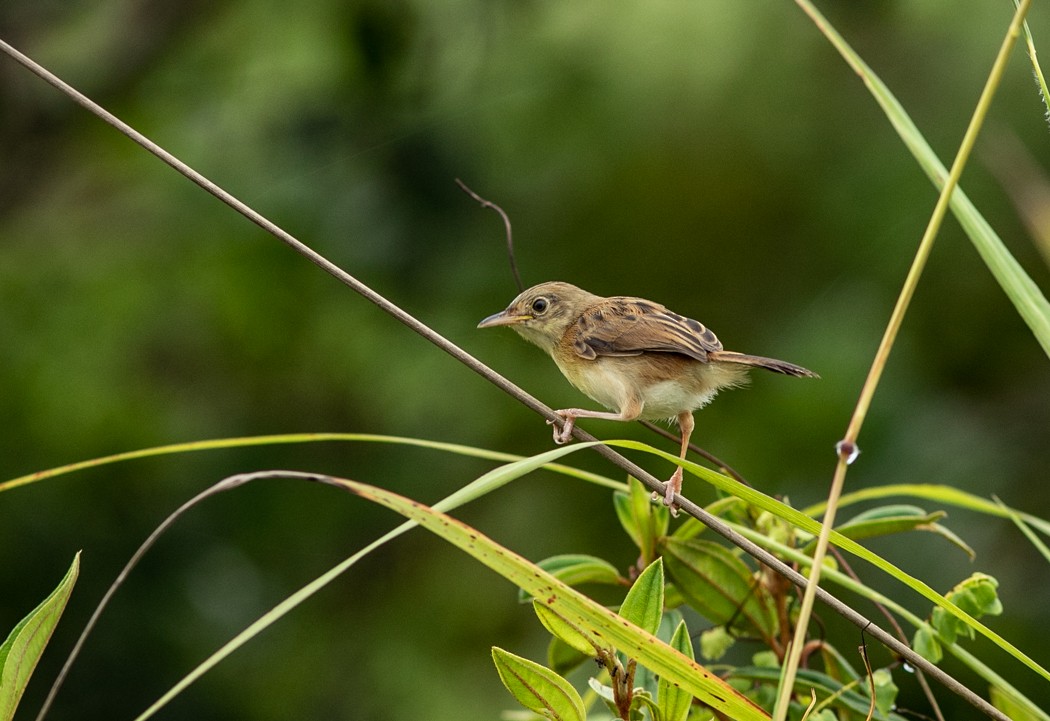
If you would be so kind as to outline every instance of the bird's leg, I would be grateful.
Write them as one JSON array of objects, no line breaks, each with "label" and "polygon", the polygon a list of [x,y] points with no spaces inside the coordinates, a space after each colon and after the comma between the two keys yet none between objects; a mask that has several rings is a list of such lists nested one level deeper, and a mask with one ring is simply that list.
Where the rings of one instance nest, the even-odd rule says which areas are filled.
[{"label": "bird's leg", "polygon": [[[683,480],[683,472],[682,467],[678,466],[671,477],[665,485],[665,490],[663,498],[664,504],[668,506],[673,516],[677,516],[678,508],[674,502],[675,493],[680,493]],[[680,459],[685,460],[688,451],[690,437],[694,427],[694,420],[691,412],[686,411],[678,415],[677,420],[680,429],[681,441]],[[659,493],[654,492],[652,496],[654,501],[660,498]]]},{"label": "bird's leg", "polygon": [[590,418],[619,421],[633,421],[640,415],[642,408],[641,401],[632,400],[625,404],[620,412],[611,412],[597,411],[575,408],[557,410],[553,412],[564,420],[560,428],[551,420],[546,421],[548,425],[553,425],[553,439],[558,445],[567,443],[570,439],[577,418]]}]

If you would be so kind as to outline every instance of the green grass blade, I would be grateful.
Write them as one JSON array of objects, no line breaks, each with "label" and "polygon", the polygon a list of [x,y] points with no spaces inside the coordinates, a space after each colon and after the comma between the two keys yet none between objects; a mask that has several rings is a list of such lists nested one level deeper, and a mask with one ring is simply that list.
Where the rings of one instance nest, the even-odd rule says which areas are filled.
[{"label": "green grass blade", "polygon": [[[235,636],[212,654],[166,692],[137,717],[134,721],[144,721],[152,716],[185,689],[227,657],[299,605],[333,581],[370,553],[418,525],[415,521],[409,520],[390,531],[294,592]],[[583,447],[588,447],[597,444],[589,443],[560,448],[532,457],[521,459],[490,471],[433,506],[437,510],[446,511],[451,510],[492,491],[538,468],[546,466],[559,458]]]},{"label": "green grass blade", "polygon": [[[1045,109],[1046,117],[1050,120],[1050,91],[1048,91],[1047,83],[1038,60],[1034,40],[1026,20],[1023,27],[1026,44],[1026,49],[1033,69],[1033,73],[1040,90],[1040,97]],[[1020,0],[1014,0],[1016,8]]]},{"label": "green grass blade", "polygon": [[1050,548],[1034,533],[1026,522],[1016,513],[1012,511],[1000,502],[999,504],[1009,515],[1009,517],[1047,562],[1050,563]]},{"label": "green grass blade", "polygon": [[[1006,506],[997,504],[986,499],[950,486],[933,484],[892,484],[859,490],[842,496],[839,503],[840,507],[863,501],[905,496],[927,499],[981,513],[1002,518],[1009,518],[1016,516],[1029,526],[1038,530],[1045,535],[1050,536],[1050,521]],[[823,513],[826,504],[822,502],[800,509],[806,516],[817,517]]]},{"label": "green grass blade", "polygon": [[728,717],[742,721],[767,719],[765,712],[719,677],[640,628],[558,580],[526,559],[501,546],[472,528],[433,509],[385,490],[352,481],[337,479],[338,483],[357,495],[385,506],[409,518],[467,553],[570,621],[592,629],[620,651]]},{"label": "green grass blade", "polygon": [[[372,434],[334,433],[300,433],[216,439],[158,446],[110,455],[69,464],[28,474],[0,483],[0,492],[6,491],[69,473],[110,464],[151,457],[208,450],[225,449],[253,446],[324,442],[366,442],[405,445],[430,449],[483,459],[510,462],[522,460],[522,456],[492,451],[465,445],[404,437]],[[548,464],[547,470],[573,477],[615,490],[626,490],[627,485],[602,476],[559,464]]]},{"label": "green grass blade", "polygon": [[[982,258],[1046,353],[1050,356],[1050,303],[1009,251],[995,232],[960,188],[953,191],[950,207]],[[903,107],[881,80],[814,6],[807,0],[796,0],[797,4],[802,8],[850,66],[861,78],[907,147],[939,191],[949,174]]]}]

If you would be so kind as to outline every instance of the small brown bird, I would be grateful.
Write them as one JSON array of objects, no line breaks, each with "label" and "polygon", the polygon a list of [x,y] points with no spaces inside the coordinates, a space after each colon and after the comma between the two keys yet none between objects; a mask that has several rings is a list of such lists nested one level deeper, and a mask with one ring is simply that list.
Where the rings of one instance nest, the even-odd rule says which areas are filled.
[{"label": "small brown bird", "polygon": [[[749,365],[796,377],[819,377],[813,372],[788,362],[724,350],[714,333],[697,321],[674,313],[658,303],[635,297],[600,297],[565,282],[547,282],[525,290],[503,311],[483,319],[477,327],[511,326],[516,332],[548,353],[571,384],[612,412],[571,408],[554,411],[565,422],[553,432],[555,443],[564,444],[570,439],[576,418],[593,418],[622,421],[676,419],[682,439],[680,457],[684,460],[694,423],[692,412],[706,405],[721,389],[745,384]],[[682,468],[677,468],[665,487],[664,502],[675,512],[674,495],[682,490]]]}]

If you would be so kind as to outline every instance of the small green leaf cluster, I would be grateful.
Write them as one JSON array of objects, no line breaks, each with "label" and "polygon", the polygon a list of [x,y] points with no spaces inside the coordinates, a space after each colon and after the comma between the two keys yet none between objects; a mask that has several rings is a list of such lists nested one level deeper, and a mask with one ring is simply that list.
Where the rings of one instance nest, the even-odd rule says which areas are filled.
[{"label": "small green leaf cluster", "polygon": [[[765,712],[771,710],[799,604],[794,587],[732,547],[702,537],[707,527],[690,518],[671,532],[668,508],[651,502],[648,490],[632,478],[627,491],[614,492],[614,507],[622,528],[640,552],[638,558],[622,575],[612,562],[592,556],[575,554],[550,557],[537,565],[569,585],[594,584],[627,588],[617,614],[665,645],[664,652],[694,659],[693,638],[698,638],[700,657],[718,665],[716,675]],[[533,610],[551,637],[546,667],[495,647],[492,653],[501,679],[517,700],[536,715],[552,719],[616,718],[626,721],[700,721],[715,718],[714,710],[616,649],[598,631],[567,620],[540,599],[532,599]],[[797,679],[789,718],[830,720],[867,719],[902,721],[894,709],[898,691],[891,667],[868,669],[866,656],[853,663],[824,639],[811,639],[804,650],[805,666]],[[971,555],[968,545],[939,523],[946,514],[903,505],[888,505],[861,513],[840,525],[839,532],[854,539],[917,531],[930,531]],[[802,553],[812,552],[812,537],[770,513],[760,512],[737,498],[725,497],[708,506],[707,511]],[[947,598],[976,617],[1001,612],[993,577],[976,573],[951,591]],[[974,633],[970,627],[938,606],[915,640],[928,650]],[[589,661],[597,663],[598,672],[589,678],[583,694],[566,679]],[[729,665],[722,660],[741,644],[744,664]],[[714,668],[696,667],[711,674]]]},{"label": "small green leaf cluster", "polygon": [[[930,615],[929,624],[919,628],[914,637],[913,647],[924,657],[936,663],[943,658],[942,643],[954,643],[961,635],[971,639],[975,636],[973,629],[940,607],[935,607]],[[983,573],[974,573],[946,594],[946,598],[973,617],[978,619],[986,615],[1001,615],[1003,608],[997,593],[998,583],[995,578]]]},{"label": "small green leaf cluster", "polygon": [[[495,647],[493,657],[502,682],[521,704],[533,712],[550,719],[581,721],[586,718],[584,699],[562,675],[589,659],[595,659],[604,673],[598,678],[590,679],[589,684],[593,697],[601,700],[615,717],[625,719],[653,719],[657,721],[687,721],[693,697],[677,686],[640,669],[635,659],[627,658],[602,638],[601,634],[577,626],[542,603],[534,600],[534,609],[542,624],[552,635],[548,658],[550,669]],[[685,622],[677,612],[665,613],[665,585],[662,561],[657,559],[641,572],[630,587],[619,609],[620,618],[668,644],[670,648],[693,661],[693,648]],[[580,564],[599,570],[604,565],[597,558],[576,557]],[[547,560],[550,566],[566,568],[566,556]],[[589,579],[608,578],[605,574],[596,574]]]}]

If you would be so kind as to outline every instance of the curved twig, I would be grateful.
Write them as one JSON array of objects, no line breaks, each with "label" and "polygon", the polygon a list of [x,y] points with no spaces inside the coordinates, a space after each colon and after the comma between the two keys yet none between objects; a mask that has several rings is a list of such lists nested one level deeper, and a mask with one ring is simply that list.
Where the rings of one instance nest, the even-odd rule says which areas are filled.
[{"label": "curved twig", "polygon": [[470,196],[484,207],[494,209],[501,217],[504,223],[505,229],[508,256],[511,268],[519,293],[524,291],[525,288],[518,270],[513,246],[511,222],[506,212],[498,205],[481,197],[467,186],[461,179],[455,178],[456,184]]},{"label": "curved twig", "polygon": [[175,522],[183,514],[210,496],[236,488],[253,479],[245,475],[240,475],[227,478],[211,486],[184,503],[164,520],[147,538],[134,553],[99,602],[55,679],[47,696],[36,717],[36,721],[42,721],[50,709],[55,698],[84,644],[110,600],[145,554],[154,544]]}]

